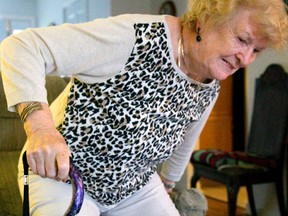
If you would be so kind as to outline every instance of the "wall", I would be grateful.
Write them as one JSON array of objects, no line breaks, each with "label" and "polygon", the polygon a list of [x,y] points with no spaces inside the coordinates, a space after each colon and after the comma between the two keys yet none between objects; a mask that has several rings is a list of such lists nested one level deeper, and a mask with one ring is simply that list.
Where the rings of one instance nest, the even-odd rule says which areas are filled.
[{"label": "wall", "polygon": [[[125,13],[153,14],[158,14],[159,9],[161,5],[165,0],[86,0],[89,1],[89,21],[97,18],[106,17],[111,15],[113,16]],[[38,26],[46,26],[51,23],[60,24],[63,22],[63,8],[72,3],[76,0],[65,0],[61,1],[53,0],[48,1],[44,0],[38,0],[37,2],[38,6],[37,11],[38,9]],[[177,15],[182,15],[186,11],[188,0],[174,0],[176,7],[177,11]]]},{"label": "wall", "polygon": [[[31,23],[32,26],[35,26],[35,19],[37,15],[37,13],[36,0],[10,0],[9,2],[6,0],[0,0],[0,6],[1,4],[0,11],[0,41],[2,41],[7,35],[10,30],[6,29],[7,19],[14,19],[13,23],[17,25],[19,28],[19,24],[22,25],[24,24],[20,24],[23,20],[19,22],[19,18],[25,18],[26,21],[24,23]],[[11,25],[13,25],[12,23],[11,21]]]},{"label": "wall", "polygon": [[51,24],[52,23],[59,24],[63,23],[63,8],[73,2],[75,0],[64,0],[60,1],[58,0],[48,0],[50,1],[44,0],[37,0],[37,26],[47,26]]},{"label": "wall", "polygon": [[[46,26],[50,25],[52,23],[59,24],[63,24],[63,9],[70,4],[78,0],[61,0],[63,1],[55,0],[8,0],[0,0],[0,29],[5,29],[5,24],[1,23],[1,16],[5,15],[20,16],[27,16],[35,18],[35,25],[39,27]],[[86,0],[89,4],[88,15],[90,20],[102,17],[106,17],[112,15],[116,15],[124,13],[133,13],[158,14],[159,9],[161,5],[165,0]],[[188,0],[173,0],[176,6],[177,11],[177,15],[182,15],[186,11]]]},{"label": "wall", "polygon": [[[55,0],[37,0],[37,11],[38,23],[37,21],[38,26],[46,26],[52,23],[55,23],[56,25],[64,23],[63,22],[63,12],[64,8],[77,1],[78,0],[61,0],[63,1]],[[111,0],[86,0],[89,6],[88,9],[88,14],[89,20],[92,20],[98,18],[106,17],[110,15],[111,13]]]},{"label": "wall", "polygon": [[0,6],[1,4],[0,10],[0,14],[3,15],[8,15],[27,16],[35,16],[35,18],[37,14],[36,11],[37,11],[36,4],[37,0],[8,0],[10,1],[4,0],[0,0]]},{"label": "wall", "polygon": [[[255,79],[259,77],[263,73],[267,66],[271,64],[272,63],[277,63],[282,65],[288,73],[288,51],[286,52],[282,52],[280,53],[275,51],[269,50],[267,50],[267,52],[262,53],[255,62],[248,67],[246,71],[246,85],[247,93],[246,91],[247,99],[247,111],[248,115],[247,118],[248,122],[248,126],[250,125],[251,119],[252,109],[253,105],[254,97]],[[247,128],[247,132],[250,128],[248,127]]]},{"label": "wall", "polygon": [[[162,3],[163,3],[167,0],[134,0],[132,5],[130,0],[112,0],[112,4],[111,15],[116,15],[124,13],[131,13],[154,14],[158,14],[160,8]],[[188,0],[173,0],[176,6],[176,10],[177,16],[181,16],[186,10],[187,8]]]},{"label": "wall", "polygon": [[107,17],[111,15],[111,1],[113,0],[89,0],[89,8],[90,6],[89,14],[90,20],[93,20],[97,18],[102,18]]},{"label": "wall", "polygon": [[[78,1],[83,1],[89,3],[89,7],[87,7],[88,15],[88,19],[87,21],[125,13],[154,14],[158,14],[160,6],[166,1],[164,0],[61,0],[63,1],[55,0],[12,0],[8,1],[4,0],[0,0],[0,42],[7,36],[6,23],[6,17],[21,17],[26,19],[25,24],[16,22],[17,28],[24,29],[28,27],[44,27],[53,24],[58,25],[64,23],[64,8]],[[177,15],[180,16],[185,12],[187,8],[188,0],[173,0],[176,6]]]},{"label": "wall", "polygon": [[[125,13],[153,14],[158,14],[159,9],[161,5],[165,0],[89,0],[89,20],[104,17],[113,16]],[[52,0],[47,1],[45,0],[33,0],[37,2],[38,6],[37,8],[38,26],[46,26],[52,23],[59,24],[63,23],[63,8],[75,1],[76,0],[62,0],[64,1]],[[177,10],[177,15],[182,15],[186,11],[188,0],[174,0]]]},{"label": "wall", "polygon": [[[269,50],[261,55],[254,63],[247,68],[246,75],[246,100],[247,108],[246,106],[247,116],[247,133],[250,126],[253,104],[254,99],[255,79],[258,78],[263,73],[267,66],[273,63],[281,64],[285,69],[288,73],[288,51],[283,53],[278,53],[274,51]],[[265,184],[261,185],[254,186],[254,190],[255,196],[256,206],[259,210],[259,216],[269,216],[271,215],[276,216],[280,215],[279,213],[277,199],[270,199],[276,196],[275,191],[274,185],[270,184]],[[287,184],[287,162],[286,161],[286,174],[284,180]],[[286,200],[287,198],[287,185],[286,183],[286,188],[283,189],[286,193]]]},{"label": "wall", "polygon": [[[180,16],[187,10],[188,0],[175,0],[171,1],[174,2],[176,6],[176,10],[177,16]],[[158,14],[159,10],[159,8],[162,6],[160,5],[166,1],[167,0],[151,0],[151,14]]]},{"label": "wall", "polygon": [[150,7],[151,1],[149,0],[133,0],[133,2],[130,0],[112,0],[111,5],[111,15],[117,15],[127,13],[134,13],[145,14],[150,13]]}]

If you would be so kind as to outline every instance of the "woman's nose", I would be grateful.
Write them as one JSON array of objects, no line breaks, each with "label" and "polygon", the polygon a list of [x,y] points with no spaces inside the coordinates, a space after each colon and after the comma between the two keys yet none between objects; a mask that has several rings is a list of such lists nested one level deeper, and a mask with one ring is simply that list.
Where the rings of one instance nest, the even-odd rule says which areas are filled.
[{"label": "woman's nose", "polygon": [[256,53],[254,52],[254,48],[247,48],[247,49],[243,51],[238,53],[237,56],[237,57],[240,62],[241,67],[245,67],[254,62],[256,58]]}]

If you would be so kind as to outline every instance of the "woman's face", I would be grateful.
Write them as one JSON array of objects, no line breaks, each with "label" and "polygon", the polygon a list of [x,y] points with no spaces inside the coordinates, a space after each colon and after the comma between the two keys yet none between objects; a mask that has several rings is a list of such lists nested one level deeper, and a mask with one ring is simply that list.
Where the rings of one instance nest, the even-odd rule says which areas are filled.
[{"label": "woman's face", "polygon": [[202,74],[204,79],[212,79],[223,80],[237,71],[240,67],[245,67],[254,61],[258,53],[265,49],[267,46],[267,40],[261,35],[259,30],[253,20],[253,13],[250,11],[241,10],[228,21],[220,26],[214,28],[202,27],[200,32],[202,39],[201,43],[196,43],[196,50],[189,49],[189,54],[193,58],[191,68],[197,69]]}]

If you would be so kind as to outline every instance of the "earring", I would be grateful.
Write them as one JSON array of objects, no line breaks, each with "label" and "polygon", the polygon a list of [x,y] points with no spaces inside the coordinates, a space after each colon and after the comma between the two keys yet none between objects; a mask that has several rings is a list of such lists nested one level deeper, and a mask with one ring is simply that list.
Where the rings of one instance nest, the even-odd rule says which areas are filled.
[{"label": "earring", "polygon": [[197,30],[196,41],[199,42],[202,40],[200,33],[200,29],[199,26]]}]

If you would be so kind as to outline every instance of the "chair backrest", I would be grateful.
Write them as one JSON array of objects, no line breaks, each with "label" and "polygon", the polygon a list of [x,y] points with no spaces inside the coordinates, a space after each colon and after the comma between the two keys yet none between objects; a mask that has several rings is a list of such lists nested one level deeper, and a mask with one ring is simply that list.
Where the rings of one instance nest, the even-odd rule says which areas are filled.
[{"label": "chair backrest", "polygon": [[286,143],[285,141],[287,134],[288,110],[288,75],[280,65],[277,64],[273,64],[268,66],[266,70],[256,82],[255,96],[253,112],[250,131],[247,148],[248,152],[267,157],[279,159],[283,156]]}]

